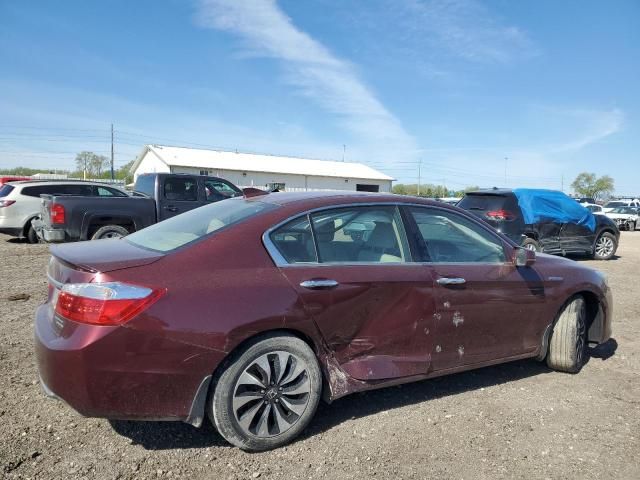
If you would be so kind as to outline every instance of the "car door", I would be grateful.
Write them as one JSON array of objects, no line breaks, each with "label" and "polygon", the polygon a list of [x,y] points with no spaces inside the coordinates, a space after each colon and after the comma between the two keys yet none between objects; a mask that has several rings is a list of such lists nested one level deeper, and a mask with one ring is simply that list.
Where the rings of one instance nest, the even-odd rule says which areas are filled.
[{"label": "car door", "polygon": [[204,204],[199,200],[198,193],[198,183],[195,177],[184,175],[176,175],[162,178],[161,199],[162,202],[160,214],[160,221],[196,208]]},{"label": "car door", "polygon": [[562,225],[560,232],[560,244],[562,252],[570,253],[581,252],[589,252],[592,250],[595,239],[596,228],[592,230],[586,225],[575,222],[567,222]]},{"label": "car door", "polygon": [[414,224],[415,235],[422,249],[424,264],[435,280],[436,310],[435,348],[432,360],[434,370],[447,370],[527,354],[536,350],[548,322],[543,318],[544,296],[543,281],[533,268],[517,268],[511,260],[513,249],[491,230],[475,220],[456,212],[435,207],[409,207],[407,217]]},{"label": "car door", "polygon": [[429,371],[433,337],[435,307],[433,282],[428,269],[417,263],[413,263],[398,208],[393,205],[359,206],[324,210],[299,217],[271,232],[267,240],[283,273],[299,294],[308,315],[314,319],[330,351],[346,373],[359,380],[377,380],[425,374]]}]

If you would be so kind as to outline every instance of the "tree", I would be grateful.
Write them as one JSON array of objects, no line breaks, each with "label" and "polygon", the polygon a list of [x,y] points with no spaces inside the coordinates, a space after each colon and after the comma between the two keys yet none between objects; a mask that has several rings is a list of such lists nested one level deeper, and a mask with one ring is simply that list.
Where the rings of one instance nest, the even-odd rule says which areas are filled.
[{"label": "tree", "polygon": [[99,178],[102,174],[103,170],[109,165],[109,161],[107,157],[93,153],[95,152],[83,151],[76,155],[76,169],[85,176],[91,178]]},{"label": "tree", "polygon": [[585,197],[590,197],[596,199],[602,199],[610,196],[615,189],[614,186],[614,179],[607,175],[598,178],[595,173],[581,172],[572,183],[571,186],[578,195]]}]

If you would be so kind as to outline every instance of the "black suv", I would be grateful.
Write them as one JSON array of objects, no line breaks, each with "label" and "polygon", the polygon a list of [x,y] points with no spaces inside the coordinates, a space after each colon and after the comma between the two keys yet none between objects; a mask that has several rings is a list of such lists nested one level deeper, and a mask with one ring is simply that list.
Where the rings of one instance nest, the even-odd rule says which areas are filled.
[{"label": "black suv", "polygon": [[607,260],[614,256],[618,245],[620,233],[614,222],[604,215],[594,215],[569,197],[560,192],[548,190],[510,189],[493,188],[468,192],[457,206],[474,214],[511,239],[517,244],[530,249],[551,254],[590,254],[596,259]]}]

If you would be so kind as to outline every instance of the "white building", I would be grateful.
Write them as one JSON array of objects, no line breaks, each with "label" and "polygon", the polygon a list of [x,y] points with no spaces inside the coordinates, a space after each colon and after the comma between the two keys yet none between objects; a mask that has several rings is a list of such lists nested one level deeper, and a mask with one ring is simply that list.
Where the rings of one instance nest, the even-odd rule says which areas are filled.
[{"label": "white building", "polygon": [[300,158],[199,149],[153,145],[146,145],[131,168],[135,179],[139,174],[156,172],[202,174],[220,177],[228,180],[241,188],[250,187],[265,189],[277,189],[290,191],[319,190],[343,190],[385,192],[390,192],[393,178],[363,164],[355,163],[304,159]]}]

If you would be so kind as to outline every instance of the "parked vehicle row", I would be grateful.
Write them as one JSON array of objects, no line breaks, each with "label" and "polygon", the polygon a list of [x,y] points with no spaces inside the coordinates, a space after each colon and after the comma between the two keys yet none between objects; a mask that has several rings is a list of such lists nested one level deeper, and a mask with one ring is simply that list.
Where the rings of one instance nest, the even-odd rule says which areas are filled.
[{"label": "parked vehicle row", "polygon": [[535,189],[500,189],[494,188],[469,192],[460,202],[458,206],[476,215],[504,234],[517,244],[529,249],[552,254],[587,254],[601,260],[607,260],[613,257],[617,249],[620,234],[615,222],[603,215],[595,215],[563,193],[558,191]]},{"label": "parked vehicle row", "polygon": [[41,202],[40,196],[44,194],[71,197],[116,198],[129,197],[126,192],[112,185],[76,180],[45,181],[31,180],[24,181],[11,181],[0,186],[0,232],[16,237],[25,237],[29,243],[36,243],[38,239],[33,222],[40,214]]},{"label": "parked vehicle row", "polygon": [[92,196],[42,195],[40,217],[33,222],[35,231],[42,240],[53,243],[110,238],[118,238],[179,214],[210,203],[242,195],[242,191],[237,187],[226,180],[215,177],[195,175],[157,173],[139,175],[134,186],[134,195],[121,197],[111,196]]},{"label": "parked vehicle row", "polygon": [[[273,449],[294,440],[312,420],[322,395],[328,401],[353,393],[525,358],[544,360],[553,369],[575,373],[582,367],[587,342],[600,343],[611,337],[611,292],[604,275],[579,263],[524,249],[471,213],[439,202],[384,194],[310,192],[302,193],[273,193],[251,198],[234,198],[195,209],[118,239],[51,246],[48,299],[35,313],[35,339],[38,367],[44,389],[84,415],[110,418],[181,420],[200,427],[206,415],[229,443],[250,451]],[[482,207],[484,217],[515,222],[513,196],[503,191],[470,206]]]}]

